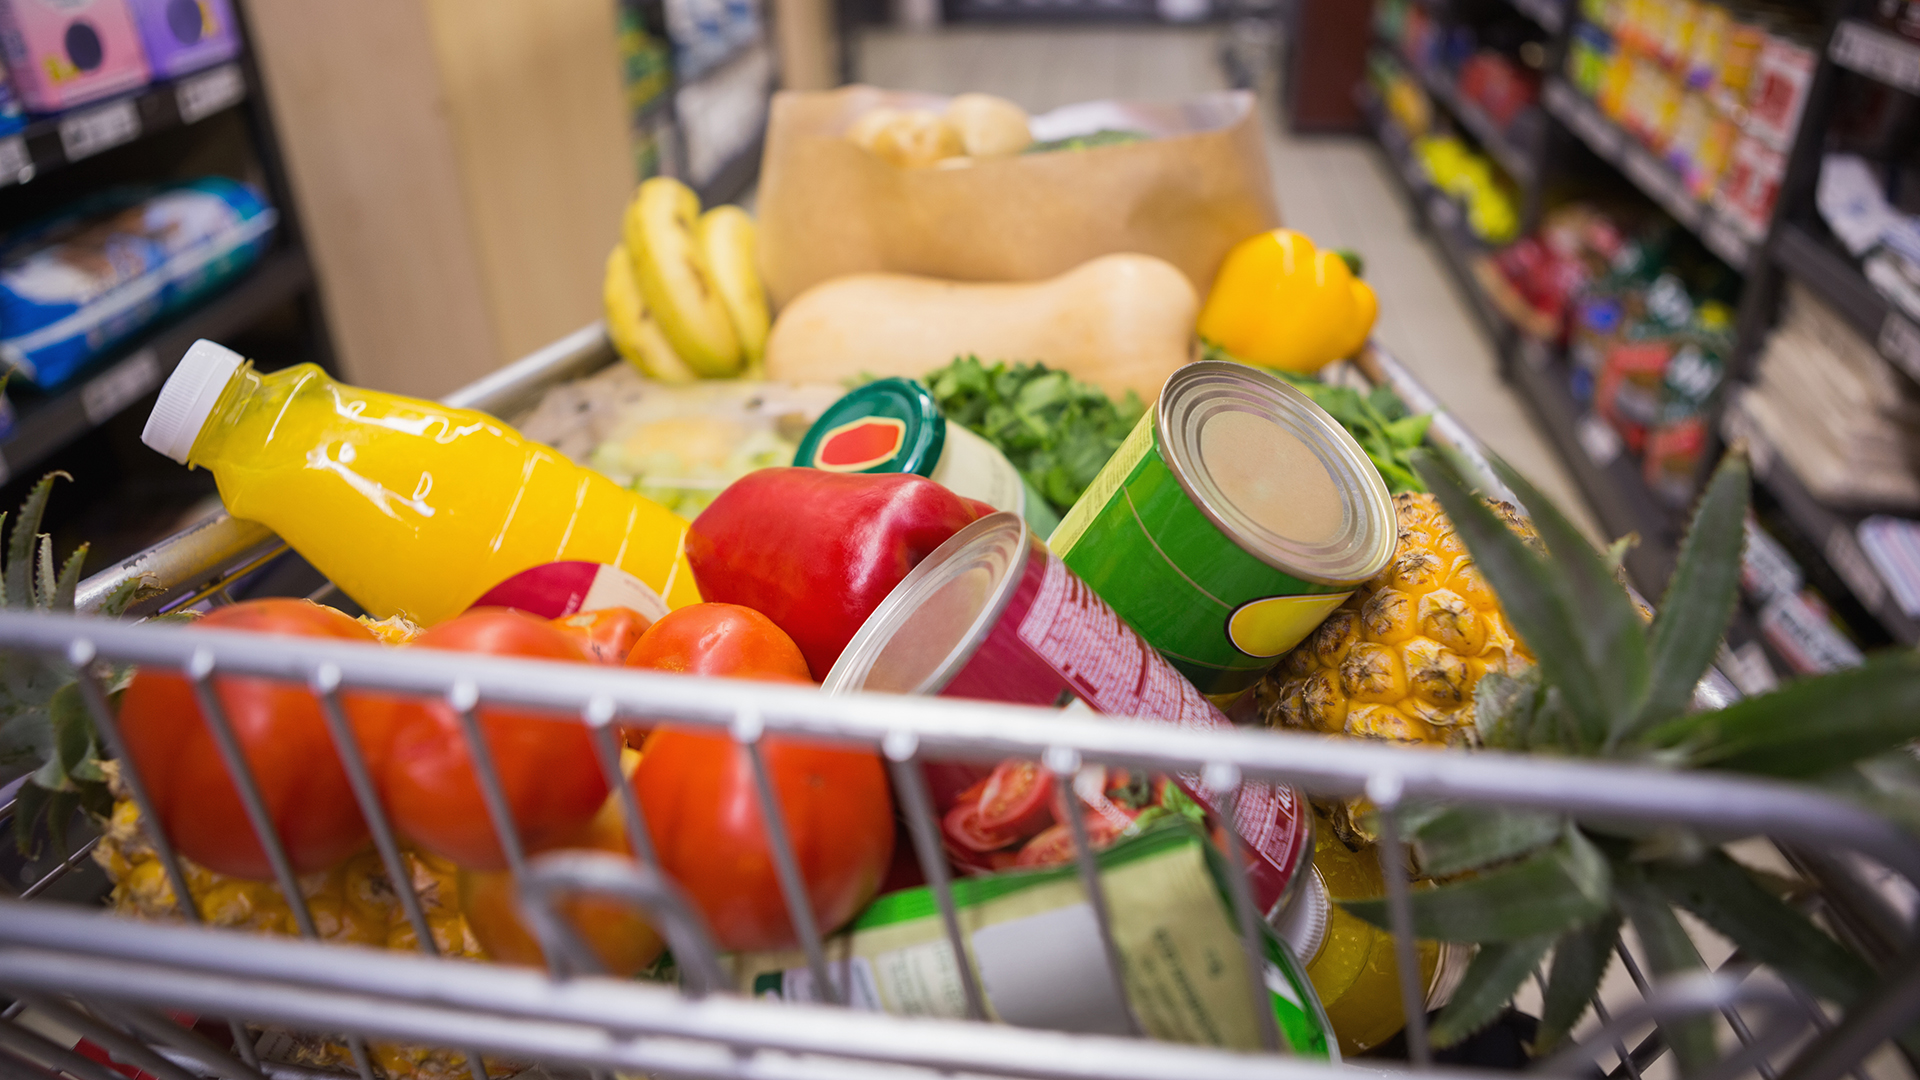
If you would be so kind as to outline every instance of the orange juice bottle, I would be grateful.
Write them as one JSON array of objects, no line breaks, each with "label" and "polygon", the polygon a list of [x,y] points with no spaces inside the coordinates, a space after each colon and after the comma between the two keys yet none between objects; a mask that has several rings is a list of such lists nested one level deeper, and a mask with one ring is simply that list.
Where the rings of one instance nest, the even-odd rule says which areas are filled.
[{"label": "orange juice bottle", "polygon": [[517,572],[555,560],[583,560],[616,565],[642,580],[675,607],[700,600],[684,555],[685,520],[483,413],[341,384],[310,363],[262,375],[237,353],[205,340],[195,343],[163,387],[142,441],[184,464],[210,469],[229,513],[270,527],[374,617],[403,614],[427,626],[458,614],[494,585]]}]

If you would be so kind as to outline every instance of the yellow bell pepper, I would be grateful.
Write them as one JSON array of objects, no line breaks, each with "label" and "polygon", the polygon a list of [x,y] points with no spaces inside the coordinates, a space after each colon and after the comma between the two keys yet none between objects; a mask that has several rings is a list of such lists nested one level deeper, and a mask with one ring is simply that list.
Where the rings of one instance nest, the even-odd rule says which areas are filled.
[{"label": "yellow bell pepper", "polygon": [[1366,342],[1378,312],[1378,301],[1369,285],[1355,277],[1337,253],[1317,251],[1311,239],[1283,227],[1236,244],[1224,260],[1198,321],[1198,335],[1247,363],[1308,374],[1333,361],[1355,354]]}]

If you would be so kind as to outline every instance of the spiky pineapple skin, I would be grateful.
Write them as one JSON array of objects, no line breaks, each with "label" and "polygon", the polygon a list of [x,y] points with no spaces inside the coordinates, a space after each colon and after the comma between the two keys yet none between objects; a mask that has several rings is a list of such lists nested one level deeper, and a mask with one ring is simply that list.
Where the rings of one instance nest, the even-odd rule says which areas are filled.
[{"label": "spiky pineapple skin", "polygon": [[[1379,576],[1364,584],[1254,689],[1259,712],[1268,726],[1414,745],[1446,746],[1474,742],[1474,690],[1487,671],[1513,674],[1534,660],[1508,627],[1505,614],[1434,496],[1422,492],[1395,495],[1398,543],[1394,560]],[[1336,830],[1350,845],[1369,839],[1356,823],[1356,806],[1328,807]],[[1539,543],[1532,526],[1508,503],[1492,503],[1496,512],[1523,540]]]},{"label": "spiky pineapple skin", "polygon": [[[321,939],[330,942],[417,951],[418,938],[379,855],[368,849],[328,870],[302,877],[300,886]],[[179,919],[172,886],[162,863],[143,830],[137,806],[124,796],[117,801],[92,856],[114,883],[111,903],[116,914],[142,920],[171,921]],[[267,935],[294,936],[299,932],[291,910],[274,883],[226,877],[182,857],[178,860],[202,920],[208,925]],[[456,865],[438,857],[406,847],[402,852],[440,956],[468,959],[486,959],[460,908]],[[455,1080],[469,1075],[464,1055],[449,1049],[373,1043],[367,1049],[388,1080]],[[354,1069],[352,1050],[341,1040],[327,1036],[280,1031],[273,1032],[274,1058],[289,1064],[336,1071]],[[488,1057],[484,1059],[489,1077],[507,1077],[519,1071],[517,1066]]]}]

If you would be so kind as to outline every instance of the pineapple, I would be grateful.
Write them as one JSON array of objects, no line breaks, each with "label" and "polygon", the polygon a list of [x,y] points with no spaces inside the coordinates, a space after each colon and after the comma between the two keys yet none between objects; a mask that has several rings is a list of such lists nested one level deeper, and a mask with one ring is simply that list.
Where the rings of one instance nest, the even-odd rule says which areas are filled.
[{"label": "pineapple", "polygon": [[[1780,690],[1712,711],[1694,711],[1695,684],[1707,670],[1736,604],[1748,487],[1747,465],[1738,451],[1727,455],[1706,488],[1652,624],[1616,577],[1616,566],[1523,478],[1496,462],[1502,478],[1529,508],[1549,556],[1517,534],[1510,516],[1484,504],[1440,461],[1417,464],[1487,583],[1498,590],[1516,634],[1525,635],[1535,662],[1515,675],[1486,669],[1473,691],[1472,730],[1456,737],[1495,751],[1715,770],[1828,786],[1912,823],[1920,821],[1920,766],[1905,748],[1920,735],[1920,655],[1889,651],[1851,670],[1795,681]],[[1540,1026],[1530,1048],[1537,1058],[1553,1050],[1584,1016],[1629,927],[1655,980],[1672,979],[1704,966],[1676,909],[1685,910],[1807,994],[1841,1008],[1859,1007],[1881,976],[1783,897],[1776,880],[1739,862],[1713,838],[1677,822],[1646,824],[1572,818],[1555,812],[1411,800],[1391,811],[1420,873],[1441,882],[1411,894],[1412,917],[1422,936],[1480,948],[1431,1031],[1435,1046],[1454,1044],[1490,1022],[1524,982],[1545,968]],[[1664,1013],[1656,1024],[1683,1077],[1702,1075],[1717,1063],[1714,1011]],[[1342,901],[1348,911],[1380,927],[1390,924],[1385,900]],[[1920,1049],[1920,1031],[1897,1037],[1909,1054]],[[1805,1056],[1781,1072],[1809,1067]]]},{"label": "pineapple", "polygon": [[[1379,576],[1359,589],[1255,688],[1255,704],[1269,726],[1411,744],[1449,745],[1476,742],[1474,696],[1481,677],[1490,671],[1514,675],[1532,663],[1531,653],[1512,635],[1500,606],[1434,496],[1422,492],[1395,495],[1399,542],[1395,559]],[[1338,836],[1352,848],[1371,841],[1363,800],[1323,806]],[[1532,526],[1507,503],[1494,503],[1494,512],[1529,545],[1539,543]]]}]

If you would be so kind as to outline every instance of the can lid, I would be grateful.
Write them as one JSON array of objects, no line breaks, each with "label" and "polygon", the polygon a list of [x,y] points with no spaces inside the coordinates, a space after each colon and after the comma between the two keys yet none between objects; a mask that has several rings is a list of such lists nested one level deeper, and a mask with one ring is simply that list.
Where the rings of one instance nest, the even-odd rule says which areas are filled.
[{"label": "can lid", "polygon": [[239,353],[205,339],[194,342],[163,386],[142,434],[142,441],[150,447],[184,464],[202,428],[232,376],[245,361]]},{"label": "can lid", "polygon": [[1177,369],[1166,381],[1155,409],[1156,434],[1166,461],[1187,495],[1219,530],[1254,557],[1299,579],[1337,587],[1353,587],[1375,576],[1391,561],[1398,538],[1393,502],[1379,473],[1352,435],[1307,396],[1266,371],[1236,363],[1202,360]]},{"label": "can lid", "polygon": [[922,561],[897,585],[864,623],[823,681],[822,688],[829,693],[868,691],[916,694],[936,694],[965,666],[1007,606],[1023,575],[1030,548],[1029,533],[1019,514],[1002,511],[981,518],[954,535]]},{"label": "can lid", "polygon": [[1303,967],[1311,965],[1325,945],[1330,925],[1331,899],[1326,883],[1317,866],[1309,866],[1302,887],[1295,889],[1290,901],[1274,922],[1275,931],[1289,946]]},{"label": "can lid", "polygon": [[946,436],[946,422],[931,392],[918,381],[895,377],[875,381],[848,393],[832,405],[813,423],[796,450],[794,465],[838,472],[907,473],[931,476],[941,456]]}]

